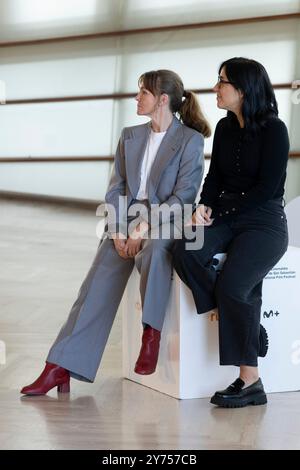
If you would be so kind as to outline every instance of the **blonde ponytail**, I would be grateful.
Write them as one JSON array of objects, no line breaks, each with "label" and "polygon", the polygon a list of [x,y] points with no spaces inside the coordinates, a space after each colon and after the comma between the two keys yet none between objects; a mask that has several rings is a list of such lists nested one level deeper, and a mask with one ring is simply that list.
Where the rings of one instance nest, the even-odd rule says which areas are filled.
[{"label": "blonde ponytail", "polygon": [[184,91],[183,95],[185,98],[183,102],[179,111],[180,118],[185,125],[194,129],[202,133],[204,137],[209,137],[211,134],[211,129],[209,124],[202,111],[200,106],[196,95],[191,91]]}]

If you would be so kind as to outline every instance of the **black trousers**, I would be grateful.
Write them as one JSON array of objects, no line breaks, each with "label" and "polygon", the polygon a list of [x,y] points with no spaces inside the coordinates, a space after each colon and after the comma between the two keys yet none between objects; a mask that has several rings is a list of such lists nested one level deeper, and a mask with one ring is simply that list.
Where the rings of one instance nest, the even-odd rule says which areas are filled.
[{"label": "black trousers", "polygon": [[[219,224],[215,226],[204,227],[204,243],[202,248],[197,250],[186,250],[186,239],[176,241],[173,251],[173,258],[174,266],[179,276],[192,291],[198,314],[204,313],[217,307],[219,312],[219,349],[221,365],[239,365],[257,366],[257,361],[259,346],[259,332],[262,297],[262,287],[263,279],[284,254],[288,246],[288,235],[286,218],[281,198],[272,200],[257,208],[237,216],[233,222]],[[223,267],[219,274],[214,267],[214,254],[226,252],[227,257]]]}]

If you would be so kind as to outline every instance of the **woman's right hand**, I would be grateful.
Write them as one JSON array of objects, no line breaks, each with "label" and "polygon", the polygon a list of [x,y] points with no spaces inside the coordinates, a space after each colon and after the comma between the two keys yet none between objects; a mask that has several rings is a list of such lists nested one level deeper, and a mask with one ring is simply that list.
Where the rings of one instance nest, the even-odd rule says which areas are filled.
[{"label": "woman's right hand", "polygon": [[212,224],[214,219],[210,219],[212,212],[212,208],[203,204],[200,204],[197,208],[195,212],[193,214],[192,219],[185,225],[203,225],[208,226]]}]

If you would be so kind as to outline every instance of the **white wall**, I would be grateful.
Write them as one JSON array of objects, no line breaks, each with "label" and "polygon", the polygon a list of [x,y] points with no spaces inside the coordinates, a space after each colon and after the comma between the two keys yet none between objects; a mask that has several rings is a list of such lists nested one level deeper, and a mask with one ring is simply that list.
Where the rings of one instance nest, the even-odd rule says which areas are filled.
[{"label": "white wall", "polygon": [[[137,79],[142,72],[155,68],[171,68],[181,75],[186,88],[204,88],[213,86],[216,80],[218,66],[223,60],[232,56],[243,55],[261,61],[268,71],[273,83],[290,82],[300,77],[300,70],[295,65],[299,50],[299,21],[285,21],[179,31],[115,38],[0,49],[0,79],[5,81],[8,99],[98,94],[120,92],[133,92],[137,90]],[[135,100],[114,100],[0,106],[0,156],[81,156],[113,154],[122,127],[145,122],[135,114]],[[103,200],[110,172],[108,163],[60,163],[0,164],[0,190],[15,191],[86,199]],[[281,117],[290,128],[294,126],[300,111],[300,106],[293,108],[290,90],[276,91]],[[225,114],[216,108],[214,94],[199,96],[202,106],[214,129],[218,119]],[[155,15],[145,11],[146,5],[132,1],[127,3],[140,14],[146,15],[150,25]],[[294,195],[298,180],[289,175],[289,183],[292,189],[287,191],[288,195]],[[252,1],[247,11],[242,9],[237,16],[245,16],[254,11],[252,6],[260,3]],[[293,177],[299,169],[300,160],[289,162]],[[297,132],[291,134],[293,150],[300,150],[300,143],[296,142]],[[212,141],[212,137],[206,141],[205,153],[210,153]],[[269,8],[271,4],[278,9],[281,2],[265,2],[265,8]],[[205,2],[198,2],[203,9],[207,16],[210,10]],[[209,2],[215,10],[223,1]],[[297,2],[287,2],[287,8],[294,9]],[[236,9],[228,10],[228,5],[238,2],[227,2],[226,15]],[[179,11],[181,7],[179,3],[172,8]],[[125,24],[129,19],[123,11]],[[165,7],[167,2],[161,2],[161,8]],[[191,2],[195,10],[197,2]]]},{"label": "white wall", "polygon": [[[291,146],[292,150],[296,151],[300,151],[300,90],[298,87],[298,90],[294,92],[296,100],[292,101],[290,114],[291,116],[290,134],[291,142]],[[289,161],[287,176],[286,193],[286,200],[289,201],[295,198],[300,195],[300,158]],[[295,74],[296,79],[300,80],[300,22],[298,23],[297,40],[296,54],[295,65]]]},{"label": "white wall", "polygon": [[29,39],[70,34],[79,34],[122,29],[126,29],[210,21],[244,17],[290,13],[298,11],[299,7],[299,0],[237,0],[153,0],[149,2],[142,0],[0,0],[0,40],[14,40]]}]

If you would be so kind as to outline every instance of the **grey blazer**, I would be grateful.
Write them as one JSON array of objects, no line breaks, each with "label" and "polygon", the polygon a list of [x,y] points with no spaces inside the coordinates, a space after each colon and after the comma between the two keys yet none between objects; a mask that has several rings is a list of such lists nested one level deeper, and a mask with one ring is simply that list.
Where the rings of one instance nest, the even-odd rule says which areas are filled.
[{"label": "grey blazer", "polygon": [[[200,187],[204,169],[204,139],[202,134],[182,124],[175,116],[163,139],[153,164],[149,178],[148,189],[148,195],[149,203],[158,205],[164,203],[170,206],[177,203],[181,206],[194,203],[197,194]],[[141,165],[151,127],[151,121],[145,124],[124,128],[119,141],[115,157],[114,167],[109,186],[105,198],[106,203],[112,204],[117,212],[125,214],[124,208],[128,208],[138,192],[140,184]],[[118,229],[122,231],[122,223],[120,219]],[[155,216],[153,212],[158,211],[158,207],[150,214]],[[108,231],[113,230],[109,223]],[[121,208],[120,203],[126,207]],[[160,219],[160,223],[166,221]]]}]

